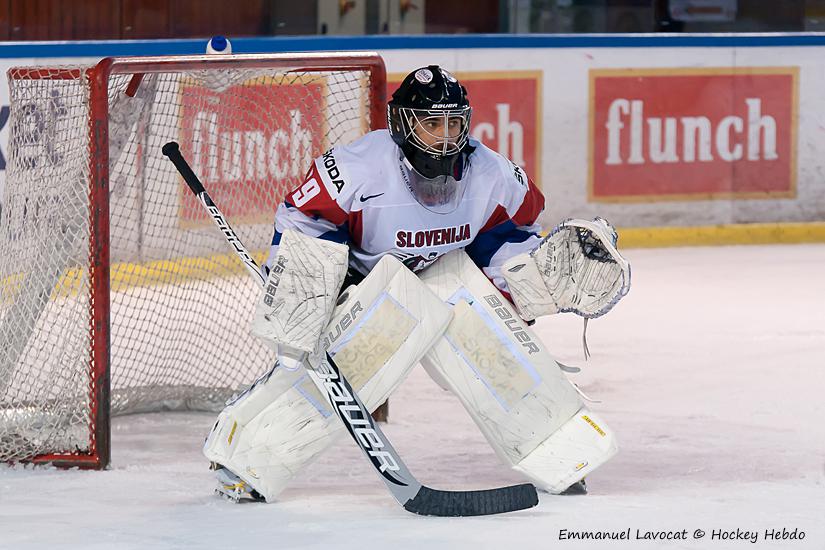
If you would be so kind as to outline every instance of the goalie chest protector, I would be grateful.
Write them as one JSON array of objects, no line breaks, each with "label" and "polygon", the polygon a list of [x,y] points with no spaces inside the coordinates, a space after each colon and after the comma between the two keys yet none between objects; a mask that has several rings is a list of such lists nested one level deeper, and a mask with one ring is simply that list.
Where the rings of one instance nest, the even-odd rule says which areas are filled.
[{"label": "goalie chest protector", "polygon": [[[407,186],[400,150],[385,129],[369,133],[351,144],[332,148],[313,162],[302,185],[287,195],[277,214],[276,229],[279,233],[291,226],[313,236],[348,242],[351,248],[351,264],[362,273],[367,274],[384,254],[391,253],[413,271],[419,271],[452,250],[469,246],[479,235],[509,220],[517,226],[531,226],[543,208],[544,198],[522,169],[477,141],[471,141],[474,148],[460,184],[462,197],[454,211],[447,213],[433,212],[418,202]],[[536,227],[529,232],[534,233],[540,228]]]}]

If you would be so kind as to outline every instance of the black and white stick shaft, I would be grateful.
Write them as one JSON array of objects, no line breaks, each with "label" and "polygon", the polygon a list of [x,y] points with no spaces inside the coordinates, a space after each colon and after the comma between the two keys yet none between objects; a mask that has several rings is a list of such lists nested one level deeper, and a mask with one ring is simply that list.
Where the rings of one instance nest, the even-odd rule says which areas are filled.
[{"label": "black and white stick shaft", "polygon": [[266,282],[266,278],[255,261],[249,253],[220,210],[214,203],[204,188],[202,184],[180,152],[179,144],[173,141],[165,144],[162,148],[162,153],[170,159],[175,166],[194,195],[198,198],[241,260],[251,275],[263,286]]},{"label": "black and white stick shaft", "polygon": [[[532,483],[477,491],[443,491],[424,486],[413,476],[375,422],[362,402],[330,355],[326,354],[324,358],[309,361],[305,366],[310,377],[327,399],[352,437],[398,502],[408,511],[422,515],[443,516],[473,516],[503,513],[534,507],[538,502],[537,492]],[[177,143],[170,142],[163,146],[162,151],[174,164],[194,194],[198,197],[252,276],[263,286],[266,281],[257,264],[230,226],[182,155]]]}]

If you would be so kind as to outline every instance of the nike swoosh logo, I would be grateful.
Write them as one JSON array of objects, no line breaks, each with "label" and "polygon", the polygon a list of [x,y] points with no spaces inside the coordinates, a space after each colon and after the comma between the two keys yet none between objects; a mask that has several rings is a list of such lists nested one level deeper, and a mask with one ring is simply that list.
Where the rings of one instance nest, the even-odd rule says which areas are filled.
[{"label": "nike swoosh logo", "polygon": [[361,202],[365,202],[369,200],[380,196],[384,194],[385,193],[378,193],[380,194],[370,195],[365,197],[364,195],[361,195],[360,200]]}]

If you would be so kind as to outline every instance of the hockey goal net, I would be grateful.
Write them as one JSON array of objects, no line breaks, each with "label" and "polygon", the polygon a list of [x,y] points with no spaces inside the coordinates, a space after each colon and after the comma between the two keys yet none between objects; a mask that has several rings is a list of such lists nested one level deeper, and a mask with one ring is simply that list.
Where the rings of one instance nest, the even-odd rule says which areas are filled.
[{"label": "hockey goal net", "polygon": [[0,232],[0,461],[49,461],[62,466],[104,468],[109,461],[109,415],[172,409],[220,410],[226,399],[247,387],[271,367],[275,356],[248,333],[257,289],[176,172],[160,152],[163,144],[174,139],[247,246],[263,261],[271,241],[274,211],[285,193],[300,182],[312,159],[327,149],[385,125],[385,68],[377,54],[321,54],[108,58],[93,67],[14,68],[8,72],[11,98],[9,153]]}]

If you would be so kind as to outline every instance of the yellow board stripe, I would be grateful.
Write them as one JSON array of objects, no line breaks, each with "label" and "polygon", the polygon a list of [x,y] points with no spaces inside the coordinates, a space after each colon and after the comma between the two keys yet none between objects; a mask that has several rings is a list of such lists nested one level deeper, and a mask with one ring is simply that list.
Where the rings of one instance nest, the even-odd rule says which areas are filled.
[{"label": "yellow board stripe", "polygon": [[714,226],[618,228],[620,248],[644,248],[692,246],[763,244],[825,243],[825,222],[809,222],[807,223],[765,223],[718,225]]},{"label": "yellow board stripe", "polygon": [[[123,262],[110,264],[110,285],[112,291],[121,291],[131,288],[155,286],[173,283],[182,280],[208,280],[213,278],[234,276],[245,272],[245,267],[233,252],[203,257],[187,257],[170,260],[158,260],[142,263]],[[62,275],[51,294],[52,298],[76,295],[88,282],[85,269],[71,268]],[[0,280],[0,299],[10,299],[18,285],[24,284],[24,275],[18,273]],[[268,250],[251,253],[259,266],[265,261]]]},{"label": "yellow board stripe", "polygon": [[[763,223],[705,226],[618,228],[620,248],[647,248],[724,245],[825,243],[825,222],[807,222],[803,223]],[[244,272],[244,267],[233,252],[203,257],[189,257],[172,260],[160,260],[143,263],[116,263],[111,265],[110,282],[112,290],[117,291],[132,288],[167,284],[181,278],[206,280],[211,278],[233,276]],[[75,268],[67,271],[59,280],[52,297],[73,295],[77,293],[81,284],[85,284],[85,271]],[[13,274],[0,281],[0,299],[11,299],[12,290],[23,281],[23,274]],[[265,260],[268,250],[252,253],[259,265]]]},{"label": "yellow board stripe", "polygon": [[[154,261],[142,264],[132,263],[123,263],[113,264],[110,271],[110,283],[113,291],[140,286],[150,286],[168,284],[184,279],[208,280],[217,277],[224,277],[237,275],[245,271],[245,267],[234,253],[218,254],[206,257],[189,257],[170,260],[164,260]],[[251,254],[260,266],[265,260],[268,251],[260,251]]]}]

